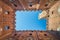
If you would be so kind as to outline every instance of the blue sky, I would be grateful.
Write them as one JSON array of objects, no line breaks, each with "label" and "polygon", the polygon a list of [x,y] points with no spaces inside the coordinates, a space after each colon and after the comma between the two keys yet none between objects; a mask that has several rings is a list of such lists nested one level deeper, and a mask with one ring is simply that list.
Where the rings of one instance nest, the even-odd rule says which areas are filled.
[{"label": "blue sky", "polygon": [[16,25],[15,23],[16,27],[15,29],[18,30],[46,30],[46,19],[43,19],[39,20],[38,17],[39,13],[43,12],[40,10],[38,11],[16,11],[15,15],[16,13],[16,18],[15,16],[16,20]]}]

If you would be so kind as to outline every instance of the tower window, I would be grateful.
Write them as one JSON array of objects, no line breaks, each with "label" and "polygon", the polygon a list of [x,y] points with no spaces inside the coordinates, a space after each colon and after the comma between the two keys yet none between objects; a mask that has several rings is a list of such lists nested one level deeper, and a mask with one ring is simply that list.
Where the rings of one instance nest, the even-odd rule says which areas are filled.
[{"label": "tower window", "polygon": [[44,36],[47,36],[47,34],[44,34]]},{"label": "tower window", "polygon": [[52,13],[53,15],[53,10]]},{"label": "tower window", "polygon": [[29,6],[32,7],[33,3],[31,2],[29,2]]},{"label": "tower window", "polygon": [[45,7],[47,7],[49,3],[47,2],[46,1]]},{"label": "tower window", "polygon": [[8,30],[11,28],[9,26],[4,26],[6,27],[3,29]]},{"label": "tower window", "polygon": [[18,6],[16,4],[12,4],[16,7]]},{"label": "tower window", "polygon": [[9,11],[5,11],[5,14],[9,14]]}]

